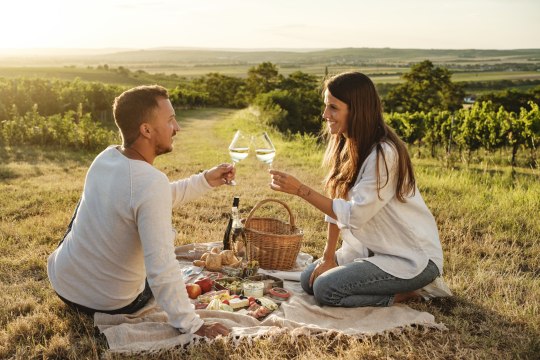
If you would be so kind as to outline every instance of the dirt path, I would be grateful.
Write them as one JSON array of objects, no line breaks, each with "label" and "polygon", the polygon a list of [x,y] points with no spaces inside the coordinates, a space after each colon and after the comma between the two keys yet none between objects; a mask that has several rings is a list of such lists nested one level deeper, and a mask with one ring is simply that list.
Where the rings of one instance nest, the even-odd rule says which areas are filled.
[{"label": "dirt path", "polygon": [[235,110],[223,109],[205,109],[201,110],[191,110],[189,111],[177,110],[180,129],[174,139],[174,149],[171,153],[161,156],[156,159],[155,165],[173,178],[188,176],[194,172],[207,168],[218,163],[230,161],[228,156],[227,149],[228,144],[226,140],[219,137],[215,131],[215,125],[220,121],[232,115]]}]

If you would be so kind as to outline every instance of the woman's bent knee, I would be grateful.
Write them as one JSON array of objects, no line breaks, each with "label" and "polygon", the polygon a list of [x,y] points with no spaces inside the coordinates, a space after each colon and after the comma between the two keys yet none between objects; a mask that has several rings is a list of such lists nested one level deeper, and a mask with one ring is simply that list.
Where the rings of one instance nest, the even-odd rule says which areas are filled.
[{"label": "woman's bent knee", "polygon": [[336,290],[333,286],[333,280],[323,277],[318,277],[313,285],[313,289],[312,293],[319,304],[324,305],[334,306],[338,306],[341,300],[340,296]]},{"label": "woman's bent knee", "polygon": [[300,278],[300,282],[302,287],[305,292],[311,295],[313,295],[313,288],[309,283],[311,275],[316,265],[312,264],[311,264],[302,272]]}]

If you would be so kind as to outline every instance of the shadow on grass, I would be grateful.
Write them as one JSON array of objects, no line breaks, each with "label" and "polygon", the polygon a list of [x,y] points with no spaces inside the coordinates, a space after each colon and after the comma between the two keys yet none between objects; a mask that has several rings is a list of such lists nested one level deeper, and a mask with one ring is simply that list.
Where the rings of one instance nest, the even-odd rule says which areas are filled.
[{"label": "shadow on grass", "polygon": [[5,145],[1,142],[0,143],[0,161],[2,161],[7,155],[7,150]]},{"label": "shadow on grass", "polygon": [[[108,347],[107,339],[104,334],[100,332],[98,328],[93,326],[93,318],[77,311],[63,303],[59,306],[63,307],[59,315],[64,317],[68,329],[69,344],[69,348],[77,347],[76,358],[100,359]],[[66,348],[58,354],[53,354],[60,358],[73,358],[71,349]]]},{"label": "shadow on grass", "polygon": [[441,321],[447,325],[453,341],[459,341],[460,347],[474,349],[487,349],[493,346],[502,354],[508,354],[512,358],[534,359],[540,352],[540,333],[529,323],[519,322],[471,301],[458,296],[448,298],[437,298],[422,306],[422,310],[432,313],[437,320]]},{"label": "shadow on grass", "polygon": [[516,180],[533,181],[537,181],[539,177],[538,173],[531,172],[531,169],[522,167],[516,167],[512,168],[509,166],[502,166],[497,169],[490,168],[484,169],[477,167],[468,167],[464,165],[456,166],[450,169],[440,164],[428,164],[424,163],[416,165],[416,166],[421,168],[428,169],[429,172],[434,171],[446,173],[457,172],[465,172],[476,178],[479,177],[486,177],[492,179],[500,179],[503,181],[511,183]]},{"label": "shadow on grass", "polygon": [[0,164],[0,182],[6,180],[11,180],[20,177],[20,175],[16,172],[1,163]]},{"label": "shadow on grass", "polygon": [[8,147],[0,146],[0,165],[5,165],[14,162],[22,162],[34,165],[42,164],[44,162],[49,162],[63,164],[70,162],[82,165],[89,165],[92,160],[101,150],[95,151],[79,150],[49,147],[41,147],[33,145],[17,145],[19,146]]}]

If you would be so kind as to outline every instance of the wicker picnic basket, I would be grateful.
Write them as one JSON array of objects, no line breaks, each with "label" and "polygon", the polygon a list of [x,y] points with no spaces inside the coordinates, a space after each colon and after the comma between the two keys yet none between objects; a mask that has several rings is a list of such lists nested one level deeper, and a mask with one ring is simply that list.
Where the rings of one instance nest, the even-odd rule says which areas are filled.
[{"label": "wicker picnic basket", "polygon": [[[276,199],[266,199],[257,203],[250,212],[245,220],[245,231],[247,243],[248,260],[258,260],[260,268],[264,269],[289,270],[293,268],[300,250],[303,237],[303,233],[301,229],[297,228],[295,224],[295,219],[288,205],[281,201]],[[262,206],[271,202],[275,202],[282,205],[288,211],[289,217],[289,223],[277,219],[260,217],[254,217],[255,212]]]}]

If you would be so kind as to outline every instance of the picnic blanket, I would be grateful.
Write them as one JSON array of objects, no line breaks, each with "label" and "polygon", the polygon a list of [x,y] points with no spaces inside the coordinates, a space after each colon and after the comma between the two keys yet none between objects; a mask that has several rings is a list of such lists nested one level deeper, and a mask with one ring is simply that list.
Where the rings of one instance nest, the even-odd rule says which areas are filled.
[{"label": "picnic blanket", "polygon": [[[231,329],[230,338],[235,342],[245,339],[251,340],[264,336],[276,336],[286,333],[293,337],[301,335],[323,336],[337,333],[360,337],[388,331],[400,332],[406,326],[417,325],[440,330],[446,329],[445,325],[436,323],[434,316],[426,312],[417,311],[403,304],[398,304],[388,307],[338,308],[318,305],[313,297],[303,292],[298,282],[285,281],[283,286],[294,294],[275,311],[261,321],[247,315],[222,311],[196,310],[200,317],[208,321],[218,321]],[[153,298],[145,307],[133,314],[123,314],[111,315],[97,312],[94,316],[94,325],[106,336],[111,352],[126,353],[154,352],[207,340],[191,334],[183,334],[169,324],[167,315],[157,304]],[[189,261],[183,260],[180,255],[180,263],[189,267]],[[290,277],[296,278],[298,271],[291,271]],[[298,257],[305,262],[306,254]],[[181,253],[184,249],[176,252]]]}]

